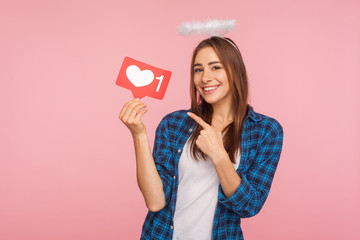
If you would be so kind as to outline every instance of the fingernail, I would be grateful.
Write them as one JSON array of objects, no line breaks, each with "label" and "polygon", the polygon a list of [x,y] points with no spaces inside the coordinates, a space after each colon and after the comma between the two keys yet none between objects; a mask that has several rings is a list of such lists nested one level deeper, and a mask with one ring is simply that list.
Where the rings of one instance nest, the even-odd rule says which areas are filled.
[{"label": "fingernail", "polygon": [[191,112],[187,112],[188,115],[191,116]]}]

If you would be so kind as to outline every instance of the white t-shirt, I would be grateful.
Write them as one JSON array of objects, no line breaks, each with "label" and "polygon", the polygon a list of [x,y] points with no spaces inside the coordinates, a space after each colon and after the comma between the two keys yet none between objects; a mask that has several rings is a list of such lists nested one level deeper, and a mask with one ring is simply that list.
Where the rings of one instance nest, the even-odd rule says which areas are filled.
[{"label": "white t-shirt", "polygon": [[[220,182],[214,166],[210,158],[196,160],[191,157],[190,150],[190,144],[188,139],[185,145],[179,160],[179,181],[175,211],[174,220],[173,240],[211,240],[214,217],[218,200],[218,189]],[[240,156],[236,157],[236,164],[233,164],[235,169],[239,168]]]}]

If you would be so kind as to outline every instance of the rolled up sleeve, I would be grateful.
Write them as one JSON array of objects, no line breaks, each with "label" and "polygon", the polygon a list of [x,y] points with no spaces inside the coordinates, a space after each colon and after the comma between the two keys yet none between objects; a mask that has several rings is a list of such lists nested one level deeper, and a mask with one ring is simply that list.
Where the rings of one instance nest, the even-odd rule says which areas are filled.
[{"label": "rolled up sleeve", "polygon": [[162,181],[164,194],[165,196],[166,204],[168,204],[170,200],[173,181],[174,181],[172,176],[174,171],[174,167],[172,161],[172,154],[170,141],[169,136],[169,131],[166,116],[160,123],[157,128],[155,138],[153,150],[153,157],[155,162],[156,168],[160,176]]},{"label": "rolled up sleeve", "polygon": [[262,208],[268,196],[276,169],[279,161],[282,148],[283,138],[283,127],[275,120],[269,123],[269,125],[263,129],[270,129],[265,136],[258,147],[254,160],[248,170],[244,173],[240,172],[239,175],[241,179],[241,183],[231,197],[227,199],[220,184],[219,188],[219,204],[223,205],[227,208],[236,213],[242,218],[252,217],[258,213]]}]

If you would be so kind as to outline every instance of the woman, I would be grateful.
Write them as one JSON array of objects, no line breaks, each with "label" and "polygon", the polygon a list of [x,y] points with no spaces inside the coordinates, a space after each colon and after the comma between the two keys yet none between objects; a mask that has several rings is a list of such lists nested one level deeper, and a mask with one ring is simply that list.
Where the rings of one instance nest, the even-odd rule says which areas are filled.
[{"label": "woman", "polygon": [[130,130],[133,137],[137,163],[137,180],[149,211],[144,223],[141,239],[179,239],[184,240],[227,239],[244,239],[239,220],[256,215],[262,207],[268,195],[282,149],[283,133],[281,125],[274,119],[255,112],[251,106],[247,104],[248,86],[246,70],[240,52],[232,40],[220,37],[212,37],[202,41],[194,51],[191,66],[191,110],[181,110],[166,115],[157,128],[153,153],[151,154],[145,127],[140,118],[147,112],[146,106],[136,98],[124,105],[119,117]]}]

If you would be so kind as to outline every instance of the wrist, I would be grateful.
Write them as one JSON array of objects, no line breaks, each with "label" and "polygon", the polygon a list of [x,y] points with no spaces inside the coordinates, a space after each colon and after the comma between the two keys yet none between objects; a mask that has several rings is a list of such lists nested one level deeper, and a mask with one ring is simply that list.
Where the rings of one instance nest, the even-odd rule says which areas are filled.
[{"label": "wrist", "polygon": [[144,137],[147,137],[146,130],[145,128],[144,130],[143,130],[139,132],[135,132],[133,134],[133,132],[131,133],[133,138],[136,139],[140,139]]},{"label": "wrist", "polygon": [[210,157],[214,164],[219,163],[224,161],[229,160],[229,158],[228,154],[224,148],[213,152]]}]

